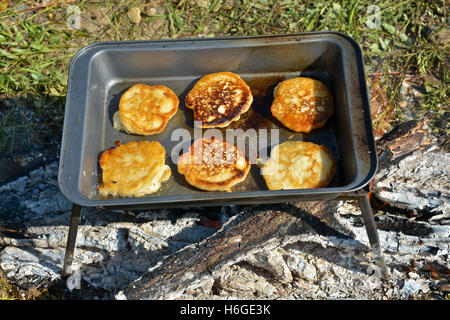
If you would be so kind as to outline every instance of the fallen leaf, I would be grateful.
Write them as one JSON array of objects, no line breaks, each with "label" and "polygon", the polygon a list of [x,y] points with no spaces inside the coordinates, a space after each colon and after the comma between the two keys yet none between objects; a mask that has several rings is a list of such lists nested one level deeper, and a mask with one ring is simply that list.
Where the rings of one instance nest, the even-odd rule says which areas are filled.
[{"label": "fallen leaf", "polygon": [[3,11],[7,9],[8,8],[8,4],[7,0],[1,0],[0,3],[0,11]]}]

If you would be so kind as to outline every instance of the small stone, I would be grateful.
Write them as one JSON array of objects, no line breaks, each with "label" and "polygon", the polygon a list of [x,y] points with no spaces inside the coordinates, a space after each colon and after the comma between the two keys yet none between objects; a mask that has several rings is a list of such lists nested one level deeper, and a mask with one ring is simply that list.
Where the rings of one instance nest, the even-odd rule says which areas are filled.
[{"label": "small stone", "polygon": [[141,20],[141,13],[140,9],[136,7],[133,7],[129,9],[127,15],[131,21],[131,22],[135,24],[139,24]]},{"label": "small stone", "polygon": [[445,44],[447,44],[449,42],[450,38],[450,29],[448,28],[443,28],[438,34],[438,39],[444,43]]},{"label": "small stone", "polygon": [[[91,20],[89,16],[85,14],[81,14],[80,17],[80,26],[79,26],[81,29],[82,30],[88,33],[93,33],[97,31],[98,29],[98,27],[96,23]],[[75,29],[79,29],[75,24],[73,27]]]},{"label": "small stone", "polygon": [[204,0],[196,0],[196,4],[200,7],[204,8],[208,8],[209,4],[208,1]]}]

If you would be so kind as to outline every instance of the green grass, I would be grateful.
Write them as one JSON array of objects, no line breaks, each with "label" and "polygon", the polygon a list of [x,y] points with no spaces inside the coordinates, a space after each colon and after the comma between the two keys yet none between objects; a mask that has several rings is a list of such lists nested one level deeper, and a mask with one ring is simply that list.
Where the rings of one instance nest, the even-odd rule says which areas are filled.
[{"label": "green grass", "polygon": [[[369,89],[373,90],[375,82],[378,87],[377,94],[383,96],[383,105],[374,117],[375,128],[387,130],[398,122],[406,118],[404,98],[400,93],[403,80],[407,76],[425,91],[417,104],[409,107],[412,114],[418,118],[426,116],[430,118],[436,130],[448,133],[448,127],[445,120],[448,116],[449,78],[447,67],[450,48],[438,40],[437,35],[445,28],[448,17],[445,1],[425,1],[409,0],[397,2],[385,0],[298,1],[290,0],[261,0],[131,1],[86,1],[58,4],[65,1],[54,1],[52,5],[40,9],[21,11],[30,1],[19,1],[0,13],[0,154],[11,154],[32,144],[52,143],[55,137],[60,139],[67,82],[67,75],[70,59],[79,48],[97,41],[251,35],[274,34],[328,30],[342,31],[354,37],[362,47],[367,74],[386,73],[380,77],[368,76]],[[91,30],[75,30],[67,27],[67,7],[76,3],[91,21]],[[381,28],[369,29],[365,23],[371,17],[367,10],[374,3],[381,11]],[[127,16],[128,9],[135,6],[142,10],[142,22],[135,26]]]}]

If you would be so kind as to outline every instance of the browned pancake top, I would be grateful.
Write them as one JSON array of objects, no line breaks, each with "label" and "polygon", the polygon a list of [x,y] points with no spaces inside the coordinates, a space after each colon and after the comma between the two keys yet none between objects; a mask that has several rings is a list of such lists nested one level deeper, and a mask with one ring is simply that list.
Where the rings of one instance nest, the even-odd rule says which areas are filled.
[{"label": "browned pancake top", "polygon": [[247,111],[251,104],[253,99],[250,89],[244,81],[236,74],[229,72],[222,72],[207,75],[200,79],[191,91],[186,95],[185,102],[187,107],[194,110],[194,121],[199,121],[202,123],[201,127],[226,127],[233,121],[238,120],[241,114]]},{"label": "browned pancake top", "polygon": [[187,182],[192,185],[200,189],[209,191],[218,190],[231,191],[231,187],[245,179],[250,169],[250,164],[244,153],[233,145],[219,139],[213,138],[205,138],[197,139],[191,146],[188,152],[181,155],[178,161],[178,171],[185,176]]},{"label": "browned pancake top", "polygon": [[271,107],[271,111],[274,117],[280,121],[284,125],[293,131],[309,133],[311,130],[322,127],[334,113],[334,106],[333,97],[325,85],[320,81],[314,79],[303,77],[299,77],[287,80],[280,83],[276,89],[274,95],[274,100]]}]

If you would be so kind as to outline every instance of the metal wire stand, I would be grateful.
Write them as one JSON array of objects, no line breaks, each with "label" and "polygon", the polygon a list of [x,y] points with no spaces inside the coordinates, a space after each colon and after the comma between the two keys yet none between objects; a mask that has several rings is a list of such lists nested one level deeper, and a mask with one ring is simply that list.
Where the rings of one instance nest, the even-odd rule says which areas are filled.
[{"label": "metal wire stand", "polygon": [[[384,260],[383,253],[380,243],[377,229],[367,191],[362,189],[357,192],[343,195],[335,199],[338,200],[358,200],[366,230],[373,254],[374,260],[379,269],[380,275],[383,279],[389,277],[389,273]],[[73,260],[77,234],[80,221],[81,206],[74,204],[72,206],[72,213],[70,221],[63,268],[62,275],[66,277],[72,274],[71,268]]]}]

